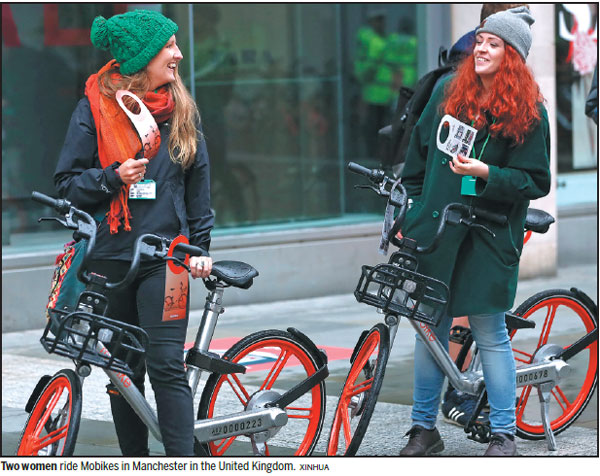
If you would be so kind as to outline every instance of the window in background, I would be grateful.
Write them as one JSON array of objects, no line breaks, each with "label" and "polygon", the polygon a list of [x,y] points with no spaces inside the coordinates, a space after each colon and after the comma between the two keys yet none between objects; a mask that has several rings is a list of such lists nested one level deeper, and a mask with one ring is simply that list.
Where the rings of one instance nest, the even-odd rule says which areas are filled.
[{"label": "window in background", "polygon": [[584,110],[586,98],[590,89],[593,73],[598,61],[597,38],[598,4],[556,4],[556,68],[558,172],[572,172],[597,168],[597,127],[592,120],[587,117]]},{"label": "window in background", "polygon": [[3,245],[20,245],[24,234],[33,239],[32,231],[42,243],[44,233],[53,228],[49,223],[41,229],[36,220],[45,210],[30,200],[31,191],[35,190],[55,196],[53,174],[72,112],[83,93],[85,79],[109,59],[108,54],[92,47],[89,39],[90,25],[96,15],[110,16],[124,11],[124,4],[2,4],[2,215]]}]

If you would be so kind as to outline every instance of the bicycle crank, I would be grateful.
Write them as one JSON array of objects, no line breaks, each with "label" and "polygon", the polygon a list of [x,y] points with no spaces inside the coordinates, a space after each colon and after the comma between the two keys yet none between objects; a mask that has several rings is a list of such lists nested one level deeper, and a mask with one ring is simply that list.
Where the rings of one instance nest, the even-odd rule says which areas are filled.
[{"label": "bicycle crank", "polygon": [[[265,431],[248,434],[251,441],[254,454],[260,456],[266,456],[266,447],[265,443],[279,432],[283,425],[287,424],[287,414],[284,422],[281,418],[282,426],[275,426]],[[271,390],[261,390],[252,395],[246,406],[246,411],[250,412],[267,408],[274,408],[267,405],[280,398],[280,394],[278,392]]]}]

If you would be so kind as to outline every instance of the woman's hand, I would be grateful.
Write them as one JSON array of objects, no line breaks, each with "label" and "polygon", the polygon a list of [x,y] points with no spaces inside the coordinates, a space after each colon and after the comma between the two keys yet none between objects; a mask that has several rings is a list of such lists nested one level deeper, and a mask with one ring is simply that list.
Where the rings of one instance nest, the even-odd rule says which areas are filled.
[{"label": "woman's hand", "polygon": [[458,155],[458,156],[449,162],[452,172],[459,175],[468,175],[481,178],[487,181],[489,174],[489,169],[488,165],[478,160]]},{"label": "woman's hand", "polygon": [[136,159],[129,158],[118,167],[118,173],[121,179],[124,184],[129,185],[137,183],[144,179],[144,176],[146,172],[146,165],[150,160],[146,158]]},{"label": "woman's hand", "polygon": [[212,268],[213,261],[211,257],[203,256],[190,256],[189,268],[190,266],[192,276],[194,279],[199,278],[206,278],[210,275]]}]

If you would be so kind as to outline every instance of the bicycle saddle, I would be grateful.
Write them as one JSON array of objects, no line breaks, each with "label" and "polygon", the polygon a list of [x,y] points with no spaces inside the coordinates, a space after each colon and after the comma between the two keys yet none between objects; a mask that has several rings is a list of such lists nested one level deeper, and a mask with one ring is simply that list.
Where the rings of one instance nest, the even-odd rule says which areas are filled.
[{"label": "bicycle saddle", "polygon": [[253,283],[253,278],[259,275],[258,271],[250,265],[246,263],[237,261],[228,261],[227,260],[214,262],[211,274],[221,281],[232,286],[244,289],[248,289]]},{"label": "bicycle saddle", "polygon": [[548,230],[550,225],[556,221],[553,216],[546,212],[538,209],[532,208],[528,208],[525,225],[525,230],[530,230],[537,233],[544,233]]}]

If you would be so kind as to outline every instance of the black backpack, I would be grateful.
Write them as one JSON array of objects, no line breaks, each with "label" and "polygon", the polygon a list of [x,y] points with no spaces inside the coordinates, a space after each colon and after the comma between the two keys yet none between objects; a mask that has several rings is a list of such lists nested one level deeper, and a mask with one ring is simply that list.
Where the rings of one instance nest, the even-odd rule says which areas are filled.
[{"label": "black backpack", "polygon": [[413,89],[402,86],[399,90],[399,95],[394,115],[391,124],[381,129],[379,133],[385,143],[381,166],[385,170],[392,170],[398,175],[397,167],[404,163],[409,142],[413,130],[433,92],[435,86],[441,77],[453,71],[458,63],[458,59],[448,58],[445,50],[441,49],[439,61],[440,66],[421,77]]}]

